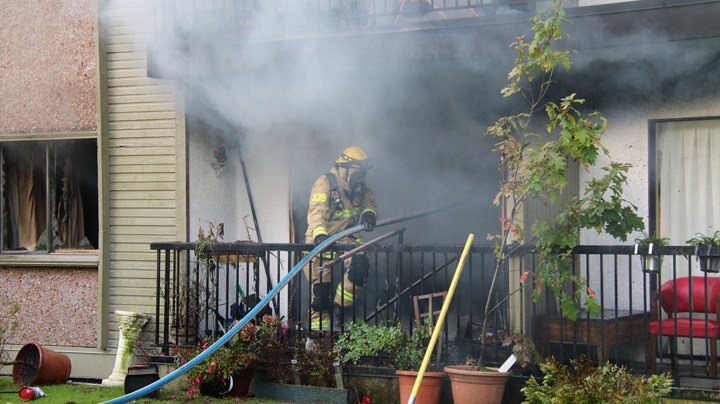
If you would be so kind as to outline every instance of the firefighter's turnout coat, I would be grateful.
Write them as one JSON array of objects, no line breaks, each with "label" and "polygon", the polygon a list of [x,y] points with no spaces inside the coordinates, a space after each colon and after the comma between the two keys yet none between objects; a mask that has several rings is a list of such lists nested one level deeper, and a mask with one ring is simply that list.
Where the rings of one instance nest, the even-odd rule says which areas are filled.
[{"label": "firefighter's turnout coat", "polygon": [[[306,235],[306,243],[313,243],[315,238],[319,235],[330,236],[358,224],[363,213],[370,211],[377,215],[377,211],[374,192],[365,186],[363,193],[350,198],[345,190],[349,187],[340,171],[346,170],[333,167],[329,174],[335,175],[337,186],[333,187],[327,175],[323,175],[316,180],[311,191],[307,218],[308,224]],[[358,243],[363,241],[360,237],[354,235],[338,241],[342,243]]]},{"label": "firefighter's turnout coat", "polygon": [[[326,174],[319,177],[312,186],[307,217],[308,227],[306,234],[306,243],[312,244],[317,236],[321,235],[330,236],[358,224],[363,213],[370,211],[377,215],[377,211],[374,192],[366,186],[360,194],[349,196],[347,190],[349,186],[345,177],[347,168],[335,166]],[[335,258],[330,254],[323,254],[322,258],[314,257],[310,264],[303,269],[311,285],[319,290],[322,284],[322,289],[332,294],[331,276],[329,270],[320,272],[321,261]],[[353,302],[353,296],[361,290],[360,286],[355,285],[348,277],[348,270],[351,264],[351,260],[344,261],[345,271],[342,282],[338,282],[333,300],[336,305],[351,306]],[[316,329],[327,329],[329,318],[329,302],[320,303],[316,300],[320,297],[313,294],[312,327]],[[364,240],[356,234],[341,239],[337,243],[346,244],[360,244]],[[322,292],[323,298],[327,294]],[[333,297],[327,296],[328,300]]]}]

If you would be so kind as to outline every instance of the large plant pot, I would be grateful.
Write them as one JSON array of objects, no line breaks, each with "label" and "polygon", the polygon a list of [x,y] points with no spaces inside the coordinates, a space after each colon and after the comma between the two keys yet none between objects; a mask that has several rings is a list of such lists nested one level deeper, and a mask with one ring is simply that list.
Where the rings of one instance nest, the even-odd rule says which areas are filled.
[{"label": "large plant pot", "polygon": [[17,354],[13,368],[13,382],[17,385],[22,385],[27,386],[58,383],[64,383],[68,381],[71,373],[71,365],[70,358],[66,355],[43,347],[36,343],[31,343],[22,347]]},{"label": "large plant pot", "polygon": [[[443,372],[426,372],[422,380],[414,402],[416,404],[435,404],[440,403],[442,392],[442,387],[447,374]],[[415,383],[418,373],[414,371],[405,371],[397,370],[396,373],[398,377],[400,401],[401,404],[407,403]]]},{"label": "large plant pot", "polygon": [[249,388],[252,380],[253,373],[253,369],[251,368],[242,371],[232,376],[233,381],[233,385],[228,394],[232,397],[243,397],[248,395]]},{"label": "large plant pot", "polygon": [[215,380],[208,382],[204,382],[200,383],[199,388],[200,394],[204,396],[217,397],[222,397],[226,396],[235,397],[242,397],[247,395],[252,377],[253,369],[248,369],[233,375],[225,380]]},{"label": "large plant pot", "polygon": [[499,372],[492,368],[490,371],[477,371],[471,366],[457,365],[459,366],[448,366],[444,368],[450,379],[453,399],[455,404],[498,404],[502,403],[505,387],[511,374],[510,372]]}]

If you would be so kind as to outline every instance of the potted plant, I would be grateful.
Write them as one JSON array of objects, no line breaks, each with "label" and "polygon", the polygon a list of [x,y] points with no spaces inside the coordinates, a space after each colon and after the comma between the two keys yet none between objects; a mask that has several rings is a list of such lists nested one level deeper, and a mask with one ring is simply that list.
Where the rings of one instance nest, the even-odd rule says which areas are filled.
[{"label": "potted plant", "polygon": [[[253,341],[255,337],[255,328],[252,324],[248,324],[239,332],[237,337],[218,349],[210,356],[196,366],[187,371],[186,376],[190,385],[187,391],[188,396],[192,397],[199,393],[203,395],[217,397],[226,396],[237,397],[247,395],[252,375],[257,358],[256,352],[257,348]],[[214,342],[211,338],[202,340],[193,348],[179,350],[175,357],[176,366],[181,366],[198,355]]]},{"label": "potted plant", "polygon": [[334,348],[340,362],[344,364],[394,367],[395,355],[403,346],[407,338],[399,325],[386,326],[380,325],[371,325],[360,321],[348,325],[345,332],[339,335],[335,343]]},{"label": "potted plant", "polygon": [[[567,173],[572,167],[585,168],[595,165],[601,156],[607,157],[608,152],[599,141],[607,126],[606,120],[599,113],[586,114],[581,111],[584,101],[572,93],[556,102],[545,102],[557,65],[569,69],[571,62],[569,51],[555,50],[552,45],[566,35],[560,25],[568,20],[559,2],[555,1],[555,7],[531,19],[533,37],[528,41],[520,36],[512,46],[517,54],[515,66],[509,74],[509,84],[501,91],[505,97],[521,93],[530,104],[527,111],[499,119],[487,129],[486,135],[496,138],[494,150],[500,154],[501,185],[494,202],[502,206],[501,233],[487,237],[495,242],[496,263],[484,308],[480,337],[480,354],[475,365],[451,366],[444,368],[451,380],[454,402],[477,402],[479,396],[487,403],[500,403],[510,373],[486,367],[484,356],[489,315],[503,298],[493,295],[499,273],[509,270],[510,261],[524,243],[533,243],[537,261],[534,271],[520,274],[521,288],[515,294],[531,283],[536,285],[533,297],[536,302],[540,295],[539,290],[549,290],[554,296],[562,314],[570,320],[576,319],[582,309],[598,314],[600,306],[586,280],[574,272],[572,262],[573,250],[583,229],[602,231],[621,240],[626,240],[629,233],[644,230],[644,223],[636,213],[637,208],[623,199],[623,187],[627,180],[628,164],[612,162],[603,167],[604,175],[586,182],[583,192],[565,199],[553,217],[536,219],[530,228],[530,237],[525,238],[524,204],[531,201],[556,206],[567,185]],[[490,387],[490,392],[464,391],[468,388]],[[545,114],[541,122],[539,111]]]},{"label": "potted plant", "polygon": [[291,363],[293,356],[291,344],[290,325],[281,321],[277,316],[265,315],[256,323],[255,334],[255,340],[256,352],[258,356],[258,362],[257,369],[263,371],[266,377],[270,381],[280,383],[292,383],[293,379],[293,368]]},{"label": "potted plant", "polygon": [[700,270],[705,272],[716,273],[720,272],[720,256],[716,256],[719,251],[717,247],[720,247],[720,230],[715,232],[711,235],[707,235],[700,233],[696,233],[695,236],[686,241],[690,245],[696,247],[695,254],[697,256],[700,263]]},{"label": "potted plant", "polygon": [[332,337],[319,332],[308,338],[300,333],[294,333],[295,329],[275,316],[265,315],[257,325],[256,338],[258,342],[259,367],[263,372],[265,377],[256,379],[255,396],[259,398],[298,402],[347,403],[350,391],[342,385],[342,375],[336,362]]},{"label": "potted plant", "polygon": [[394,376],[397,363],[397,355],[404,347],[407,341],[407,337],[399,324],[389,325],[378,324],[373,326],[363,322],[356,322],[349,325],[343,333],[337,336],[334,347],[336,356],[343,369],[345,384],[360,397],[367,396],[376,402],[397,402],[398,398],[397,394],[398,390]]},{"label": "potted plant", "polygon": [[[407,403],[410,396],[420,369],[428,343],[429,337],[429,328],[425,326],[417,327],[413,334],[407,337],[403,347],[396,353],[396,374],[398,378],[400,403]],[[431,364],[429,368],[431,370],[425,372],[416,397],[414,402],[417,404],[435,404],[440,402],[442,395],[442,387],[447,376],[445,372]]]},{"label": "potted plant", "polygon": [[655,247],[668,245],[670,239],[666,237],[659,237],[654,234],[650,235],[643,231],[641,236],[635,239],[636,245],[636,253],[641,254],[643,272],[652,273],[656,273],[660,271],[662,264],[662,255],[653,253]]}]

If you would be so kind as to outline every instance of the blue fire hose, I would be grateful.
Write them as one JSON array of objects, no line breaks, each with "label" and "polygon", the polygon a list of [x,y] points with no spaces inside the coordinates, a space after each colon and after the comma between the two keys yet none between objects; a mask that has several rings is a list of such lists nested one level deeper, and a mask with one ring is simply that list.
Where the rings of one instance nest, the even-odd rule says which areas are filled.
[{"label": "blue fire hose", "polygon": [[[364,225],[357,225],[331,236],[319,244],[304,257],[284,276],[266,296],[237,323],[215,342],[194,358],[162,378],[140,389],[117,398],[101,403],[102,404],[122,404],[142,397],[172,381],[205,359],[228,341],[264,308],[272,299],[305,265],[310,259],[324,250],[331,244],[338,240],[358,232],[364,229]],[[424,216],[446,209],[455,205],[449,205],[443,207],[379,221],[376,227],[384,226]]]}]

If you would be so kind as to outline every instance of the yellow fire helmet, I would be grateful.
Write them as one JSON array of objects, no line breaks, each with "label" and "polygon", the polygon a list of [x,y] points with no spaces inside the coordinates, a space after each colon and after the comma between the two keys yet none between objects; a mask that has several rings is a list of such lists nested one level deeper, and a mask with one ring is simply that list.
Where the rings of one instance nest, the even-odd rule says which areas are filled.
[{"label": "yellow fire helmet", "polygon": [[334,161],[336,163],[345,166],[350,166],[354,165],[366,169],[370,168],[369,159],[367,153],[361,148],[356,146],[352,146],[344,150],[340,157]]}]

